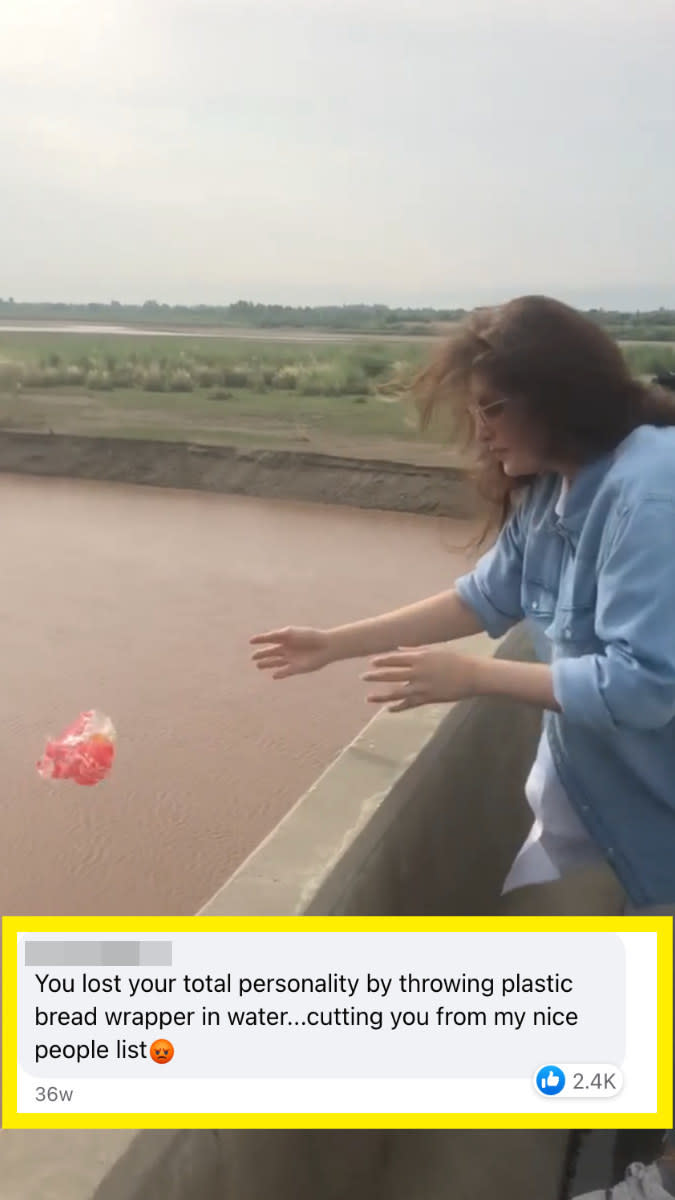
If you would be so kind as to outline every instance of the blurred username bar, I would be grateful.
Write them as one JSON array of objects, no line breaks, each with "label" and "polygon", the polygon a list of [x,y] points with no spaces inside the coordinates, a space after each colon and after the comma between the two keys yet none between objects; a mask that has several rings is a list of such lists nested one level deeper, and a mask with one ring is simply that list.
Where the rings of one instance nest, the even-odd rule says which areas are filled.
[{"label": "blurred username bar", "polygon": [[133,967],[170,967],[172,963],[172,943],[168,941],[119,941],[105,940],[93,941],[31,940],[25,942],[25,966],[30,967]]}]

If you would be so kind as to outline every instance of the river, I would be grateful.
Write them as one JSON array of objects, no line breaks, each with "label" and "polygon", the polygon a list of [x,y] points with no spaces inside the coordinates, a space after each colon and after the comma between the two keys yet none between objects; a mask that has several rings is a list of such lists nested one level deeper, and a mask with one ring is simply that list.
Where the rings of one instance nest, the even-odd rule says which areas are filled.
[{"label": "river", "polygon": [[56,322],[0,321],[0,333],[22,334],[33,333],[60,335],[71,334],[97,336],[205,338],[275,343],[345,343],[381,341],[390,342],[417,342],[434,341],[438,335],[433,333],[419,335],[346,332],[322,331],[314,328],[280,329],[249,328],[234,326],[204,327],[162,327],[131,325],[110,325],[94,323]]},{"label": "river", "polygon": [[[467,564],[467,556],[456,549],[468,536],[461,523],[416,516],[122,485],[0,475],[3,516],[3,577],[0,592],[3,674],[0,723],[4,784],[0,798],[3,848],[0,899],[3,914],[192,914],[206,901],[370,717],[358,663],[341,664],[316,675],[276,683],[250,666],[249,634],[282,624],[334,624],[370,615],[444,589]],[[112,715],[119,732],[118,760],[110,779],[93,789],[42,781],[34,769],[47,735],[59,733],[80,711],[95,706]]]}]

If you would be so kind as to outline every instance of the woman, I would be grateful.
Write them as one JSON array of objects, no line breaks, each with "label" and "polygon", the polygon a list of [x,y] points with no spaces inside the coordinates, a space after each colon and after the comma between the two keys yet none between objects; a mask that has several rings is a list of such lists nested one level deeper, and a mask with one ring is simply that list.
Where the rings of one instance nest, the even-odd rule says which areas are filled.
[{"label": "woman", "polygon": [[[593,322],[558,301],[529,296],[471,316],[415,384],[423,426],[444,410],[471,427],[481,492],[494,503],[499,532],[493,548],[447,592],[383,616],[330,630],[286,628],[254,637],[256,664],[281,679],[343,659],[375,656],[363,680],[377,685],[368,699],[393,711],[481,695],[507,696],[544,710],[542,737],[526,789],[535,824],[503,888],[555,879],[580,865],[604,858],[614,869],[634,906],[670,904],[675,900],[675,402],[669,394],[633,380],[618,346]],[[442,644],[482,630],[497,638],[525,617],[532,631],[540,663],[518,663],[457,653]]]}]

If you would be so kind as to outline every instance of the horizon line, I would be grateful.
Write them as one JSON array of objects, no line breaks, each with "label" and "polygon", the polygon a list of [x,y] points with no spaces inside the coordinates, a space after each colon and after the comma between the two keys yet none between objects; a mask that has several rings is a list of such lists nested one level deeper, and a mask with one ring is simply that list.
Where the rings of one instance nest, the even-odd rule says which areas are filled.
[{"label": "horizon line", "polygon": [[[11,296],[6,298],[0,297],[0,308],[59,308],[132,309],[154,311],[169,309],[193,311],[204,310],[222,311],[236,309],[273,309],[292,312],[332,310],[354,310],[378,311],[390,313],[428,313],[433,315],[446,313],[467,314],[485,308],[498,307],[499,303],[464,306],[456,304],[390,304],[378,301],[331,302],[296,304],[271,301],[239,299],[220,303],[200,301],[188,303],[151,300],[140,301],[108,300],[18,300]],[[663,314],[667,315],[675,313],[675,309],[662,305],[650,308],[608,308],[601,305],[571,305],[582,312],[619,315],[624,316]]]}]

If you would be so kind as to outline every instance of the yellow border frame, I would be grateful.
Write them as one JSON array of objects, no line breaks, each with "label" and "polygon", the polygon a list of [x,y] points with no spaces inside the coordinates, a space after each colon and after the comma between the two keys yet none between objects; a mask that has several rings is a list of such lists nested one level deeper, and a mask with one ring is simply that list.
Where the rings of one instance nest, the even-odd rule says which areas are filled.
[{"label": "yellow border frame", "polygon": [[657,1048],[659,1064],[656,1112],[648,1114],[582,1114],[582,1128],[673,1128],[673,919],[669,917],[422,918],[356,917],[82,917],[2,917],[2,1126],[7,1129],[59,1130],[74,1129],[377,1129],[421,1128],[466,1129],[568,1129],[575,1126],[573,1114],[357,1114],[212,1114],[148,1114],[18,1115],[17,1110],[18,1031],[17,940],[20,933],[86,933],[327,932],[655,932],[657,936]]}]

